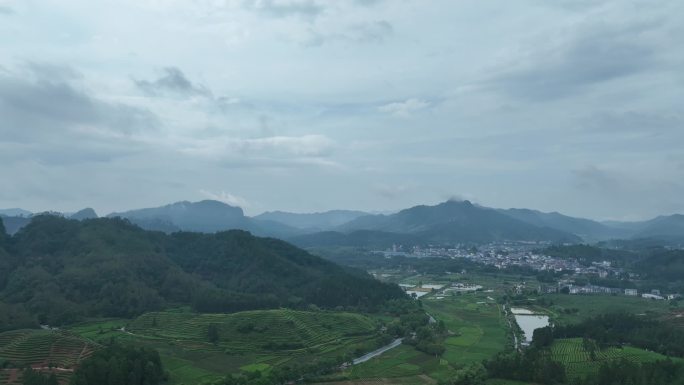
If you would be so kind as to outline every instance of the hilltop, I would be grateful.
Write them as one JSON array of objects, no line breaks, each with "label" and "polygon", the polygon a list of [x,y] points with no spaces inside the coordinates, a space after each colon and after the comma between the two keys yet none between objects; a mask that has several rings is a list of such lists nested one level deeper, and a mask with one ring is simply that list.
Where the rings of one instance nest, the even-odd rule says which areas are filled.
[{"label": "hilltop", "polygon": [[487,242],[507,240],[528,241],[579,242],[580,238],[573,234],[548,227],[536,226],[510,217],[495,210],[474,205],[468,201],[449,201],[433,206],[416,206],[391,215],[371,215],[358,218],[340,227],[341,231],[347,232],[359,230],[366,230],[405,234],[409,234],[420,238],[427,242]]}]

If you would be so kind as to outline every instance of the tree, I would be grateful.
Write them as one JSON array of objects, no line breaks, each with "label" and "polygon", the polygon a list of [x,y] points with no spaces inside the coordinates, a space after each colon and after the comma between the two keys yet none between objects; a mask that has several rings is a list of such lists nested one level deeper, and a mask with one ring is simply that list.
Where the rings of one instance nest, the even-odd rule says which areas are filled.
[{"label": "tree", "polygon": [[582,341],[582,345],[585,351],[590,355],[590,360],[595,361],[597,357],[596,354],[598,347],[597,343],[593,339],[586,337],[584,337]]},{"label": "tree", "polygon": [[553,329],[548,326],[541,328],[535,329],[533,333],[533,345],[537,348],[543,348],[550,347],[554,340]]},{"label": "tree", "polygon": [[6,229],[3,221],[1,216],[0,219],[0,247],[3,247],[5,244],[8,236],[6,232]]},{"label": "tree", "polygon": [[210,342],[214,344],[218,342],[220,337],[218,327],[214,324],[210,324],[207,329],[207,337],[209,341]]}]

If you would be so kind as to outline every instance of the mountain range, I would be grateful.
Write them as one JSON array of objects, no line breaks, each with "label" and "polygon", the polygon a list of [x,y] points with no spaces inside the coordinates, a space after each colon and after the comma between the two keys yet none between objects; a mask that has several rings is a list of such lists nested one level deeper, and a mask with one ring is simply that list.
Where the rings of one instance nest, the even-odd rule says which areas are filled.
[{"label": "mountain range", "polygon": [[[637,222],[604,222],[568,216],[555,212],[548,213],[529,209],[495,209],[461,201],[450,200],[433,206],[419,205],[388,215],[349,210],[336,210],[314,213],[293,213],[281,211],[271,211],[252,217],[246,216],[241,208],[217,201],[205,200],[197,202],[182,201],[158,207],[112,213],[106,216],[124,218],[144,229],[171,233],[182,231],[211,233],[233,229],[246,230],[258,236],[267,236],[283,239],[303,247],[334,246],[349,246],[383,248],[396,244],[431,244],[486,243],[496,241],[513,241],[567,243],[589,243],[614,239],[650,239],[677,244],[684,242],[684,215],[661,216],[650,220]],[[31,213],[21,209],[0,210],[0,215],[9,234],[13,234],[30,222]],[[94,210],[85,209],[64,217],[81,220],[98,218]]]}]

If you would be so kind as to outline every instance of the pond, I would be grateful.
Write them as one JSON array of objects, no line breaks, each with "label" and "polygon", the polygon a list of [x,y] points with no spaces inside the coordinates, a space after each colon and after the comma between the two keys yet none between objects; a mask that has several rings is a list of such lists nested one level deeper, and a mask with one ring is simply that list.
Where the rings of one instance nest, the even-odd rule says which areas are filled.
[{"label": "pond", "polygon": [[529,345],[532,340],[534,330],[536,329],[545,327],[549,325],[549,317],[544,315],[516,314],[514,316],[517,323],[522,331],[523,331],[524,337],[523,345]]}]

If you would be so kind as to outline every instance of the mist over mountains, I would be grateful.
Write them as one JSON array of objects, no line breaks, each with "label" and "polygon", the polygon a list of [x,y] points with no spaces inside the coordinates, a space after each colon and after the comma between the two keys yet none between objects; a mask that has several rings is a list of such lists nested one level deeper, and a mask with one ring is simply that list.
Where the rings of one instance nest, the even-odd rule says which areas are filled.
[{"label": "mist over mountains", "polygon": [[[271,211],[252,217],[245,215],[242,209],[213,199],[196,202],[182,201],[162,206],[111,213],[105,216],[123,218],[144,229],[172,233],[180,231],[208,233],[237,229],[248,231],[258,236],[267,236],[283,239],[303,247],[330,246],[385,247],[394,244],[436,244],[485,243],[499,241],[512,241],[566,243],[588,243],[614,239],[650,239],[678,243],[684,241],[684,215],[676,214],[638,222],[597,221],[563,215],[557,212],[547,213],[529,209],[496,209],[473,204],[468,201],[450,200],[433,206],[419,205],[388,215],[349,210],[336,210],[314,213],[295,213],[280,211]],[[0,210],[0,215],[9,234],[13,234],[30,222],[33,214],[21,209]],[[99,217],[93,209],[87,208],[72,214],[62,215],[70,219],[83,220]]]}]

